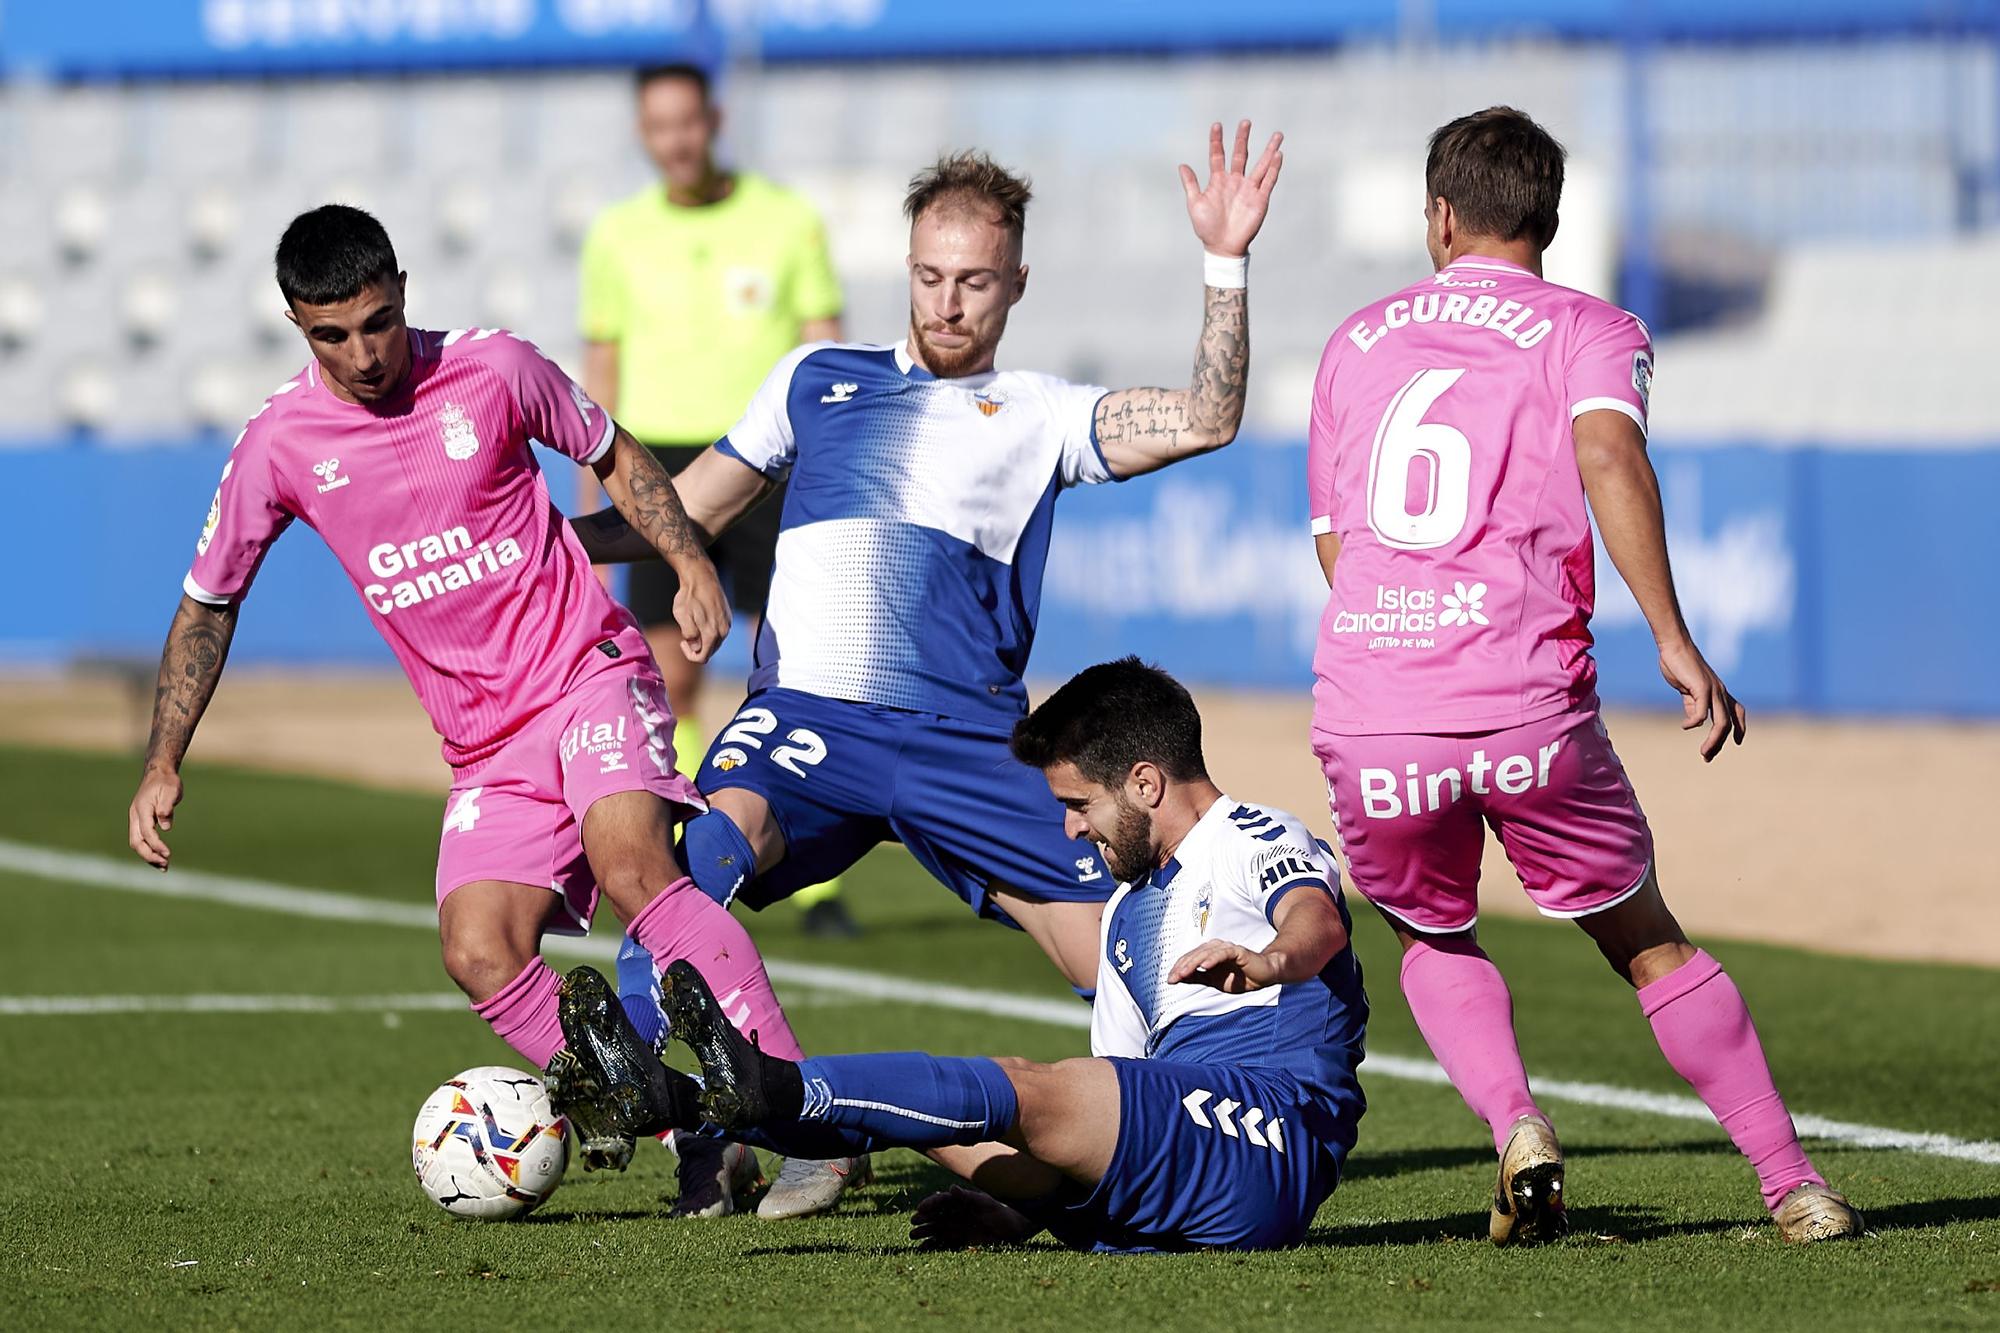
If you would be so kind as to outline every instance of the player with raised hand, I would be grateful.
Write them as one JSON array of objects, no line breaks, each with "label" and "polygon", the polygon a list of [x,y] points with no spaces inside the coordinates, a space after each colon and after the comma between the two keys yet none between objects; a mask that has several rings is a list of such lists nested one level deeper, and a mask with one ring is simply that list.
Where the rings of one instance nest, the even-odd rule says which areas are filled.
[{"label": "player with raised hand", "polygon": [[1745,736],[1745,712],[1695,646],[1674,594],[1658,488],[1645,448],[1653,353],[1646,328],[1629,312],[1541,278],[1542,255],[1555,236],[1565,157],[1561,146],[1525,114],[1500,106],[1445,124],[1430,139],[1424,216],[1435,275],[1359,310],[1338,326],[1323,355],[1311,405],[1308,486],[1312,524],[1331,594],[1319,631],[1313,733],[1353,885],[1381,911],[1402,944],[1401,987],[1426,1041],[1470,1107],[1489,1125],[1500,1160],[1489,1233],[1499,1243],[1547,1240],[1565,1231],[1563,1152],[1532,1095],[1515,1040],[1509,988],[1475,937],[1483,822],[1493,827],[1532,900],[1545,915],[1576,920],[1636,994],[1668,1063],[1692,1085],[1751,1163],[1784,1239],[1805,1241],[1858,1235],[1862,1220],[1804,1155],[1741,994],[1717,962],[1689,942],[1662,899],[1646,821],[1599,717],[1589,631],[1594,567],[1589,513],[1647,619],[1704,761]]},{"label": "player with raised hand", "polygon": [[[1022,1240],[1044,1229],[1071,1246],[1104,1250],[1274,1247],[1297,1244],[1338,1179],[1366,1104],[1358,1079],[1367,1009],[1337,876],[1324,849],[1293,816],[1226,797],[1205,772],[1199,714],[1186,690],[1163,671],[1128,658],[1084,670],[1015,727],[1011,750],[1059,800],[1067,833],[1095,844],[1121,886],[1102,913],[1090,1057],[1045,1064],[1016,1059],[946,1058],[915,1052],[779,1060],[744,1038],[688,963],[672,962],[662,983],[673,1034],[699,1058],[705,1087],[654,1062],[643,1080],[595,1079],[593,1114],[632,1114],[631,1131],[707,1125],[804,1158],[901,1146],[921,1149],[978,1187],[935,1194],[918,1206],[912,1234],[927,1245],[952,1247]],[[638,1070],[647,1050],[601,976],[580,967],[565,980],[561,1017],[575,1053],[618,1052],[623,1069]]]},{"label": "player with raised hand", "polygon": [[[908,335],[898,344],[813,344],[789,354],[771,373],[736,428],[674,478],[690,518],[706,537],[727,529],[780,478],[789,476],[769,600],[746,703],[715,741],[696,779],[712,808],[686,826],[683,856],[698,886],[718,903],[762,907],[844,871],[877,842],[897,839],[977,913],[1026,930],[1083,994],[1093,988],[1100,907],[1116,886],[1099,861],[1063,836],[1062,814],[1037,773],[1009,758],[1007,737],[1026,706],[1022,677],[1032,645],[1054,505],[1064,488],[1134,477],[1229,444],[1243,415],[1248,370],[1247,259],[1283,165],[1279,134],[1252,160],[1248,121],[1238,124],[1230,153],[1219,122],[1208,133],[1208,180],[1180,167],[1188,218],[1204,250],[1204,313],[1188,387],[1111,390],[995,366],[1010,311],[1028,290],[1022,243],[1030,186],[979,153],[952,155],[914,177],[904,205],[910,224]],[[577,521],[595,560],[646,558],[652,554],[610,513]],[[621,963],[621,987],[651,1034],[655,960],[634,948]],[[840,1161],[820,1172],[818,1195],[790,1163],[779,1184],[797,1192],[799,1213],[831,1206],[853,1167]]]},{"label": "player with raised hand", "polygon": [[[313,358],[254,415],[232,447],[166,642],[143,778],[128,812],[130,846],[152,866],[169,868],[165,831],[183,794],[179,768],[223,669],[241,604],[270,545],[296,520],[316,530],[345,569],[441,736],[452,775],[435,877],[444,965],[494,1031],[539,1068],[561,1047],[556,974],[537,953],[543,932],[585,933],[601,891],[635,940],[704,969],[714,984],[753,1009],[774,1049],[788,1039],[758,953],[738,921],[694,888],[672,855],[672,826],[705,805],[673,765],[672,720],[659,674],[633,618],[604,591],[551,497],[528,443],[533,438],[595,471],[637,538],[669,562],[682,580],[675,613],[690,657],[708,658],[730,625],[719,582],[661,465],[531,344],[501,330],[413,330],[404,319],[404,277],[381,224],[360,209],[330,204],[295,218],[276,247],[277,283]],[[586,1139],[587,1156],[617,1162],[631,1143]]]}]

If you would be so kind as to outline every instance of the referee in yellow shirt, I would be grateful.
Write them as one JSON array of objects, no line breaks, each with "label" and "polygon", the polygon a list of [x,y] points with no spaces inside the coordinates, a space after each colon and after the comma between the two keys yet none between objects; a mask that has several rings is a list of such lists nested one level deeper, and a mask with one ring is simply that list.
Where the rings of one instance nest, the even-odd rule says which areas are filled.
[{"label": "referee in yellow shirt", "polygon": [[[823,224],[805,198],[752,173],[721,170],[712,153],[722,120],[706,72],[691,64],[642,68],[636,78],[637,132],[662,179],[598,215],[586,238],[582,255],[580,325],[585,342],[585,390],[676,473],[732,427],[774,363],[799,343],[841,338],[842,295],[828,255]],[[677,578],[663,561],[632,565],[626,601],[647,633],[678,721],[675,740],[684,765],[697,766],[704,746],[696,718],[702,667],[683,656],[672,614]],[[751,633],[765,608],[784,494],[783,485],[714,543],[710,553]],[[832,885],[796,896],[814,933],[854,933]]]}]

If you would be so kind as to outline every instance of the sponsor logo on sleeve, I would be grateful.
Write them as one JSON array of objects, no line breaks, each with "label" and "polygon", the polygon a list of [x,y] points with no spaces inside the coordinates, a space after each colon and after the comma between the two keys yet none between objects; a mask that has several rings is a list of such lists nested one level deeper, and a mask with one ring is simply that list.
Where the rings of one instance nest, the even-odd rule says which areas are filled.
[{"label": "sponsor logo on sleeve", "polygon": [[1653,368],[1651,356],[1647,350],[1641,349],[1633,354],[1632,383],[1643,407],[1649,407],[1650,390],[1653,380]]},{"label": "sponsor logo on sleeve", "polygon": [[205,554],[211,543],[220,519],[220,509],[221,487],[227,480],[233,468],[233,459],[226,461],[216,490],[213,496],[197,545],[197,555]]},{"label": "sponsor logo on sleeve", "polygon": [[821,404],[836,404],[852,401],[859,388],[858,384],[851,382],[839,382],[829,386],[829,392],[820,398]]}]

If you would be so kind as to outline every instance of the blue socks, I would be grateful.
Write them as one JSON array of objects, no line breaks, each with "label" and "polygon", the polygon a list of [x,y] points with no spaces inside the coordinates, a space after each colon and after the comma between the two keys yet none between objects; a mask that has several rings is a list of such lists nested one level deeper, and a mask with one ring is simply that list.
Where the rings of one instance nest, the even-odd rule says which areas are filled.
[{"label": "blue socks", "polygon": [[[948,1145],[970,1145],[997,1140],[1013,1127],[1019,1110],[1016,1094],[1005,1072],[993,1059],[940,1057],[918,1052],[811,1057],[798,1065],[804,1088],[804,1105],[796,1122],[798,1129],[824,1128],[848,1131],[852,1154],[894,1146],[924,1149]],[[785,1134],[792,1126],[767,1126],[763,1129]]]},{"label": "blue socks", "polygon": [[755,857],[748,840],[726,814],[711,809],[684,824],[680,853],[688,873],[704,894],[723,906],[728,908],[738,890],[755,875]]},{"label": "blue socks", "polygon": [[622,1004],[639,1036],[656,1051],[665,1035],[666,1023],[657,996],[657,972],[652,954],[627,935],[623,938],[616,962],[616,987]]}]

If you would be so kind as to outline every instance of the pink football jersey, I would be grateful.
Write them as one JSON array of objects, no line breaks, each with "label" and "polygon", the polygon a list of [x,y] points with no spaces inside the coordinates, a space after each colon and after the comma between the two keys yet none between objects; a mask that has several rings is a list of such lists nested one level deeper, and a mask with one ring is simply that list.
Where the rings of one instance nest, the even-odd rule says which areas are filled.
[{"label": "pink football jersey", "polygon": [[386,403],[356,406],[333,395],[311,363],[254,414],[232,449],[184,586],[189,597],[215,605],[243,598],[269,546],[296,517],[318,532],[345,569],[441,736],[446,761],[461,767],[485,758],[529,719],[585,680],[619,663],[647,659],[647,646],[629,614],[603,588],[550,495],[528,442],[531,438],[587,464],[612,447],[610,417],[530,343],[497,330],[411,331],[412,365],[407,383]]},{"label": "pink football jersey", "polygon": [[1315,727],[1334,734],[1458,733],[1523,725],[1576,706],[1592,696],[1595,680],[1588,626],[1594,599],[1593,543],[1570,430],[1574,417],[1599,408],[1623,412],[1644,428],[1652,369],[1649,334],[1636,317],[1594,297],[1552,284],[1506,262],[1469,257],[1358,312],[1339,326],[1322,356],[1311,408],[1308,473],[1313,532],[1337,534],[1342,545],[1315,655]]}]

